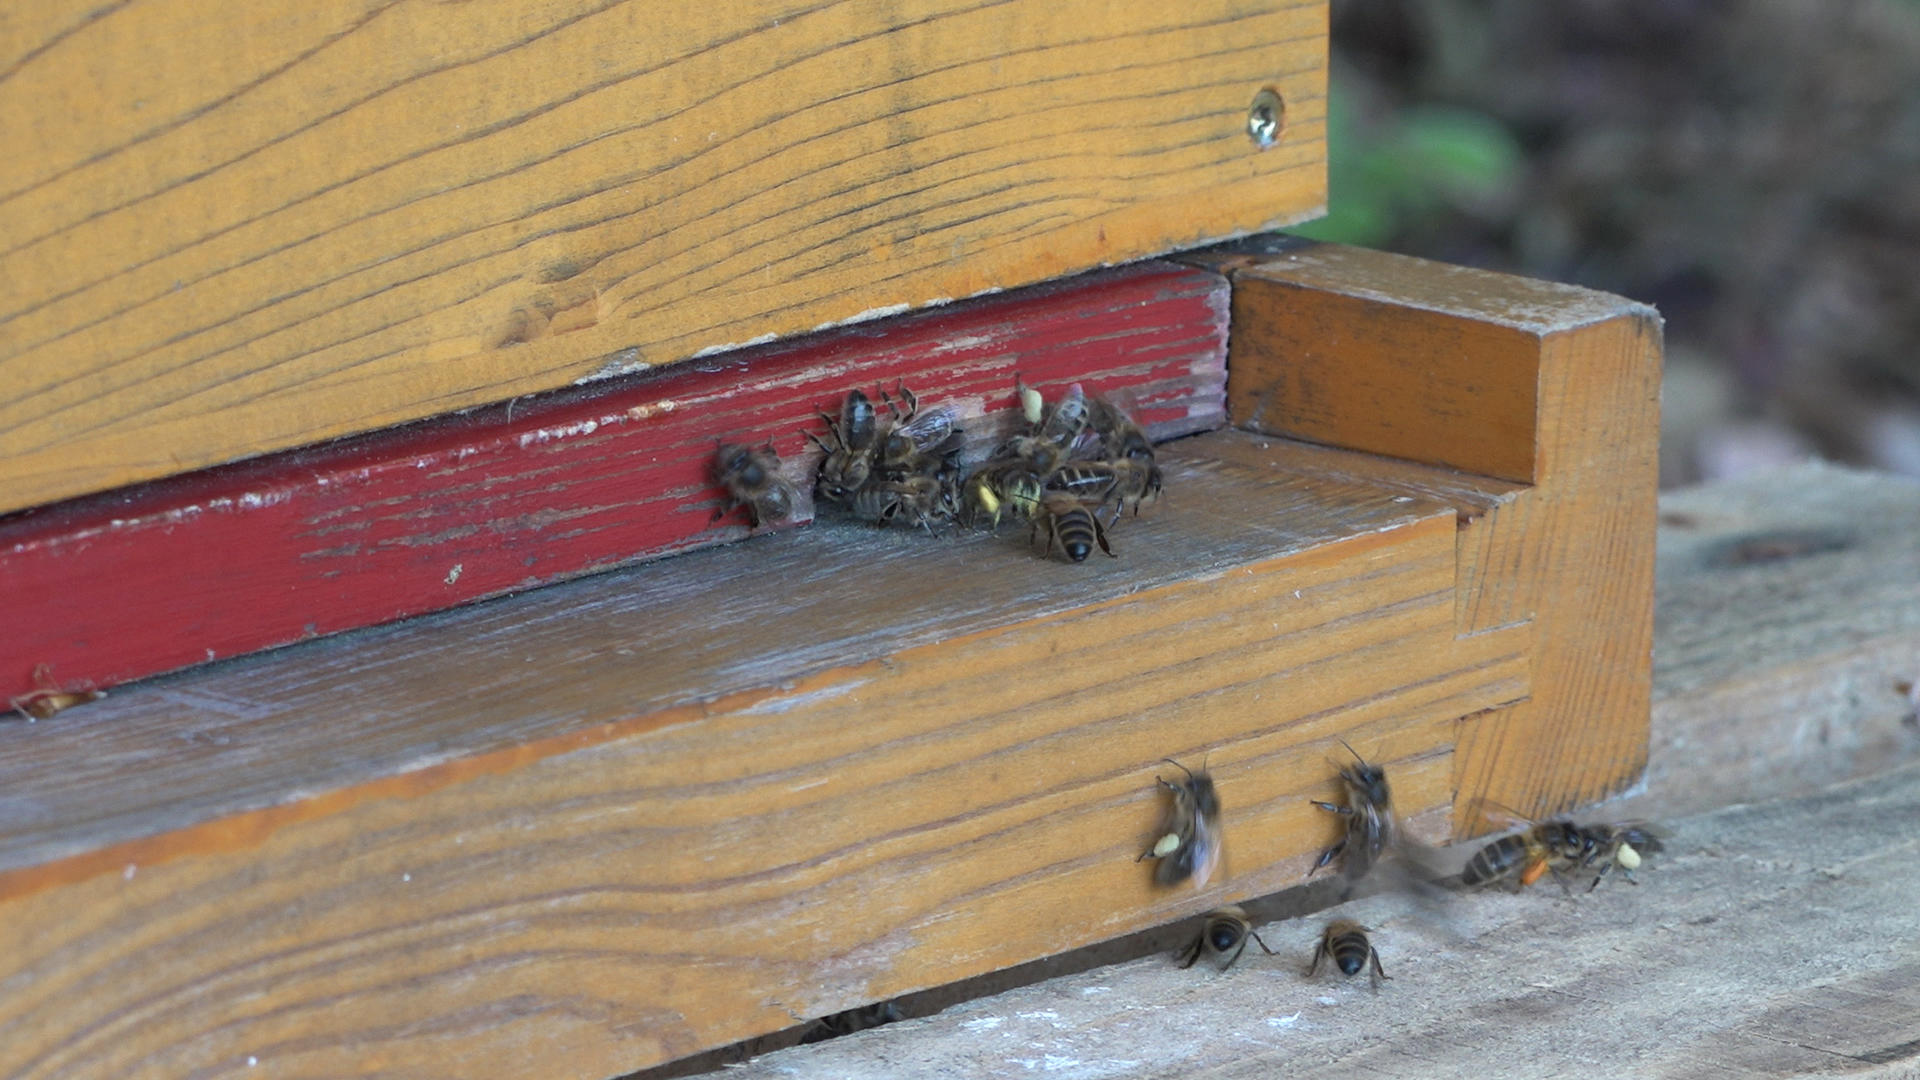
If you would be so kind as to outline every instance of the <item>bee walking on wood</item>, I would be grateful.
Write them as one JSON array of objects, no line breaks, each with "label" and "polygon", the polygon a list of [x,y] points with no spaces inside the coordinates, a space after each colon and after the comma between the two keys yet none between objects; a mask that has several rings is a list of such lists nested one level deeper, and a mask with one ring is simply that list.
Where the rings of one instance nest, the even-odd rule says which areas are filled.
[{"label": "bee walking on wood", "polygon": [[1203,954],[1225,958],[1218,966],[1223,971],[1232,967],[1246,947],[1247,940],[1251,938],[1269,955],[1274,955],[1272,951],[1252,928],[1243,909],[1237,906],[1229,905],[1205,914],[1201,935],[1183,952],[1184,962],[1180,965],[1183,970],[1194,965]]},{"label": "bee walking on wood", "polygon": [[1575,871],[1594,871],[1589,892],[1618,864],[1629,881],[1635,883],[1630,872],[1640,866],[1642,852],[1655,853],[1664,848],[1654,828],[1643,821],[1582,826],[1565,819],[1535,822],[1484,800],[1478,812],[1486,819],[1520,827],[1519,832],[1494,839],[1475,852],[1460,873],[1461,885],[1474,888],[1506,883],[1514,892],[1530,886],[1550,871],[1566,892],[1572,892],[1565,875]]},{"label": "bee walking on wood", "polygon": [[1162,886],[1177,885],[1191,878],[1197,888],[1205,886],[1217,866],[1220,856],[1220,804],[1213,780],[1205,765],[1197,773],[1170,759],[1162,759],[1186,773],[1186,780],[1174,782],[1156,776],[1156,782],[1169,791],[1172,801],[1160,836],[1151,847],[1137,858],[1136,862],[1152,857],[1159,860],[1154,873],[1155,881]]},{"label": "bee walking on wood", "polygon": [[1344,835],[1322,851],[1309,876],[1341,857],[1343,874],[1351,881],[1358,881],[1369,872],[1389,846],[1398,840],[1400,829],[1392,809],[1390,791],[1384,770],[1365,761],[1344,740],[1340,740],[1354,759],[1355,765],[1339,767],[1339,778],[1345,788],[1345,804],[1311,800],[1317,807],[1341,816],[1344,821]]},{"label": "bee walking on wood", "polygon": [[1049,494],[1041,499],[1040,514],[1030,525],[1030,541],[1044,528],[1047,541],[1046,554],[1051,555],[1056,545],[1067,558],[1076,563],[1084,562],[1096,546],[1109,557],[1115,557],[1100,521],[1081,501],[1069,495]]},{"label": "bee walking on wood", "polygon": [[780,460],[770,441],[759,447],[737,444],[723,444],[719,447],[713,465],[715,480],[725,491],[730,501],[728,505],[716,512],[712,520],[717,521],[738,507],[746,507],[751,527],[756,529],[768,524],[783,522],[791,518],[798,498],[797,490],[780,471]]},{"label": "bee walking on wood", "polygon": [[803,433],[826,453],[817,473],[816,492],[823,500],[849,505],[854,493],[866,484],[871,472],[880,434],[877,414],[870,399],[856,388],[846,396],[839,421],[820,413],[834,442],[832,447],[811,432]]},{"label": "bee walking on wood", "polygon": [[50,665],[43,663],[34,667],[32,677],[37,689],[8,699],[10,707],[31,722],[48,719],[66,709],[104,698],[107,692],[95,689],[77,690],[62,690],[52,679]]},{"label": "bee walking on wood", "polygon": [[1341,919],[1330,922],[1324,930],[1307,973],[1308,977],[1315,977],[1325,962],[1329,961],[1348,978],[1358,973],[1370,963],[1372,969],[1370,979],[1372,987],[1377,993],[1381,981],[1391,979],[1384,972],[1377,952],[1368,938],[1370,929],[1350,920]]}]

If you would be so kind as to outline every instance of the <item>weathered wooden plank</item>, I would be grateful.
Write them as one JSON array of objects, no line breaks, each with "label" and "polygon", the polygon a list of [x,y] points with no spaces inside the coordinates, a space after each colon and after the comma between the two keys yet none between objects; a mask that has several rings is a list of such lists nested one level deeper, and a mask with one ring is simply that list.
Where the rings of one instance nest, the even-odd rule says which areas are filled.
[{"label": "weathered wooden plank", "polygon": [[1568,808],[1622,790],[1637,781],[1645,764],[1648,724],[1660,342],[1658,317],[1650,308],[1605,294],[1330,244],[1220,260],[1233,271],[1235,320],[1230,345],[1229,413],[1236,423],[1343,448],[1460,468],[1531,485],[1488,507],[1462,551],[1467,575],[1478,574],[1462,620],[1465,630],[1531,623],[1534,694],[1528,701],[1463,722],[1455,762],[1462,831],[1481,825],[1466,808],[1485,797],[1533,814]]},{"label": "weathered wooden plank", "polygon": [[1812,463],[1664,495],[1661,500],[1653,743],[1647,793],[1663,807],[1693,811],[1756,797],[1756,793],[1806,794],[1920,753],[1920,587],[1920,485],[1910,478]]},{"label": "weathered wooden plank", "polygon": [[[75,20],[55,0],[31,0],[10,13],[0,78],[0,128],[10,135],[0,185],[0,512],[675,361],[713,350],[1060,276],[1315,215],[1324,204],[1325,0],[1189,3],[930,0],[741,4],[483,0],[451,8],[405,4],[108,5]],[[1268,86],[1285,99],[1279,142],[1263,150],[1247,135],[1249,104]]]},{"label": "weathered wooden plank", "polygon": [[[1397,892],[1354,902],[1316,916],[1257,926],[1277,957],[1251,950],[1229,972],[1181,968],[1171,951],[1051,980],[853,1036],[739,1062],[725,1076],[866,1080],[905,1075],[992,1076],[1040,1072],[1125,1079],[1174,1075],[1240,1078],[1283,1076],[1520,1080],[1547,1075],[1776,1078],[1824,1075],[1906,1080],[1920,1063],[1920,959],[1912,940],[1912,898],[1920,883],[1909,823],[1920,813],[1920,767],[1822,792],[1674,820],[1674,848],[1642,872],[1639,888],[1612,883],[1569,900],[1549,885],[1516,896],[1500,892],[1466,895],[1438,916]],[[1390,981],[1374,994],[1363,979],[1304,978],[1310,950],[1326,918],[1349,917],[1369,925]]]},{"label": "weathered wooden plank", "polygon": [[[1763,1077],[1825,1072],[1890,1079],[1910,1076],[1920,1052],[1910,898],[1918,888],[1909,820],[1920,791],[1920,729],[1891,683],[1913,667],[1915,557],[1920,553],[1920,502],[1911,479],[1814,464],[1662,495],[1652,750],[1645,791],[1582,818],[1652,817],[1674,829],[1674,849],[1643,871],[1638,889],[1610,883],[1569,903],[1548,885],[1523,897],[1475,896],[1439,922],[1403,898],[1379,897],[1338,912],[1375,924],[1391,982],[1376,997],[1359,984],[1300,981],[1313,935],[1332,913],[1261,926],[1279,958],[1249,954],[1227,975],[1178,970],[1170,956],[1196,932],[1191,920],[1106,946],[1114,957],[1096,970],[1063,957],[1071,976],[1000,992],[922,1019],[750,1063],[743,1074],[847,1078],[1022,1072],[1019,1060],[1053,1061],[1056,1071],[1126,1078],[1239,1072],[1238,1057],[1252,1057],[1260,1075],[1475,1077],[1498,1080],[1551,1074]],[[1296,890],[1247,905],[1256,915],[1318,909]]]},{"label": "weathered wooden plank", "polygon": [[[1455,511],[1388,490],[1222,460],[1208,449],[1246,437],[1204,435],[1168,449],[1168,499],[1114,531],[1120,558],[1077,566],[1036,559],[1006,537],[951,540],[816,526],[144,684],[50,723],[1,729],[0,940],[0,1072],[19,1076],[168,1075],[260,1065],[287,1074],[610,1075],[833,1010],[1084,944],[1298,881],[1331,826],[1305,799],[1325,795],[1336,734],[1394,767],[1409,812],[1445,808],[1451,796],[1450,738],[1458,717],[1528,693],[1524,634],[1455,634]],[[1210,758],[1227,808],[1226,878],[1204,890],[1157,891],[1134,857],[1156,827],[1155,760]]]},{"label": "weathered wooden plank", "polygon": [[1204,271],[1146,262],[908,316],[746,350],[647,376],[589,387],[78,500],[0,521],[0,594],[34,617],[0,620],[0,701],[34,690],[36,669],[66,687],[106,687],[179,667],[383,622],[742,536],[739,515],[715,525],[710,514],[722,505],[708,472],[716,442],[773,439],[802,488],[819,457],[801,433],[821,428],[816,411],[836,413],[847,388],[906,385],[961,408],[983,454],[1014,408],[1014,373],[1053,394],[1074,380],[1130,403],[1151,435],[1165,440],[1223,424],[1228,295],[1224,279]]}]

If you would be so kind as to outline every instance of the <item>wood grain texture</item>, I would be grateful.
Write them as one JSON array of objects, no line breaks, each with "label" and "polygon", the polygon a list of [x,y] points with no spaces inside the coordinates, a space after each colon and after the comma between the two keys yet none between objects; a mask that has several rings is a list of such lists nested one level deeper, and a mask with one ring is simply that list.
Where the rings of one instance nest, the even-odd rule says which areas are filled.
[{"label": "wood grain texture", "polygon": [[1463,579],[1475,579],[1471,598],[1463,601],[1463,631],[1526,624],[1533,639],[1530,700],[1463,721],[1455,757],[1458,829],[1475,829],[1471,806],[1487,797],[1525,813],[1544,814],[1588,803],[1635,783],[1644,768],[1648,736],[1660,347],[1659,319],[1651,309],[1607,294],[1325,244],[1232,262],[1235,319],[1230,348],[1229,411],[1236,423],[1328,445],[1453,467],[1530,485],[1489,502],[1461,550]]},{"label": "wood grain texture", "polygon": [[[10,136],[0,189],[0,512],[873,316],[1006,288],[1314,216],[1324,204],[1325,0],[1069,3],[1046,0],[793,0],[769,4],[657,4],[628,0],[217,4],[110,4],[76,16],[54,0],[30,0],[11,9],[0,50],[0,128]],[[1248,104],[1263,86],[1283,95],[1286,121],[1277,146],[1259,150],[1245,133]]]},{"label": "wood grain texture", "polygon": [[1920,756],[1920,583],[1920,484],[1909,478],[1808,463],[1662,496],[1654,672],[1653,749],[1645,797],[1676,810],[1698,810],[1755,798],[1757,793],[1804,795]]},{"label": "wood grain texture", "polygon": [[722,502],[708,471],[717,441],[773,441],[804,491],[819,456],[801,432],[822,430],[816,411],[836,413],[847,389],[906,384],[928,400],[959,406],[981,456],[1016,417],[1014,373],[1053,395],[1074,381],[1130,404],[1150,434],[1163,440],[1223,425],[1228,296],[1225,279],[1205,271],[1149,262],[746,350],[721,357],[60,504],[0,520],[0,596],[34,617],[0,620],[0,701],[32,690],[41,664],[59,686],[106,687],[188,665],[397,619],[745,535],[739,516],[713,523]]},{"label": "wood grain texture", "polygon": [[[908,534],[812,527],[130,687],[71,720],[0,730],[6,829],[0,850],[0,1073],[29,1077],[214,1075],[256,1062],[266,1075],[606,1076],[871,1000],[1074,947],[1298,881],[1332,825],[1306,798],[1328,796],[1336,734],[1389,765],[1408,812],[1447,806],[1456,719],[1528,694],[1523,633],[1455,633],[1455,511],[1443,504],[1313,474],[1247,466],[1210,452],[1248,435],[1205,435],[1168,449],[1168,499],[1113,533],[1121,558],[1076,566],[1032,558],[1016,539],[978,536],[941,544]],[[1226,879],[1205,890],[1157,891],[1135,857],[1157,827],[1156,760],[1210,757],[1226,808]],[[57,783],[48,762],[76,766]]]}]

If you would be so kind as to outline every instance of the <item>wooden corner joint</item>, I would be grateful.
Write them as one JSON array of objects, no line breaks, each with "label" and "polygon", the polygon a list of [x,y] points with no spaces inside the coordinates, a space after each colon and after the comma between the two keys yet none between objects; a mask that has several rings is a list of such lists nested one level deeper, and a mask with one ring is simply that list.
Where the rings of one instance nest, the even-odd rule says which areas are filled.
[{"label": "wooden corner joint", "polygon": [[1453,772],[1456,835],[1479,831],[1475,805],[1486,798],[1536,815],[1564,810],[1629,788],[1644,769],[1648,732],[1661,338],[1660,317],[1645,305],[1594,291],[1334,245],[1312,245],[1218,263],[1234,282],[1228,397],[1230,420],[1240,426],[1323,446],[1327,457],[1359,469],[1341,450],[1433,466],[1505,482],[1459,496],[1457,631],[1465,636],[1516,623],[1531,625],[1531,695],[1524,701],[1460,719]]}]

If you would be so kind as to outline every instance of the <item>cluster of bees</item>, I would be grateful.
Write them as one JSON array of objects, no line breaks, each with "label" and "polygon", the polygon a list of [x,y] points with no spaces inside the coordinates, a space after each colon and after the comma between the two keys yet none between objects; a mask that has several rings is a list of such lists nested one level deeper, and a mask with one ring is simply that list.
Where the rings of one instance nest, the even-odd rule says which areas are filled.
[{"label": "cluster of bees", "polygon": [[[998,531],[1002,523],[1028,521],[1030,539],[1074,562],[1082,562],[1095,550],[1114,556],[1107,534],[1124,510],[1134,511],[1161,492],[1162,478],[1151,440],[1122,408],[1075,385],[1053,403],[1015,377],[1024,426],[970,473],[960,461],[965,442],[959,411],[950,404],[921,408],[918,398],[902,385],[894,396],[881,391],[879,407],[860,389],[848,393],[838,418],[821,413],[826,435],[806,433],[822,453],[814,490],[816,502],[878,527],[899,523],[937,533],[941,526],[961,523]],[[753,528],[790,519],[799,493],[782,472],[771,442],[762,446],[722,444],[714,464],[714,476],[730,500],[715,519],[743,506]]]},{"label": "cluster of bees", "polygon": [[[1435,850],[1407,836],[1394,811],[1386,772],[1347,747],[1354,764],[1337,767],[1343,798],[1338,803],[1312,799],[1314,805],[1337,816],[1343,824],[1339,837],[1320,854],[1308,876],[1339,860],[1341,871],[1351,883],[1366,876],[1385,859],[1395,858],[1417,884],[1463,890],[1505,887],[1518,892],[1549,874],[1570,894],[1569,878],[1591,873],[1588,892],[1617,867],[1630,883],[1644,856],[1664,848],[1657,829],[1645,822],[1580,824],[1564,819],[1536,822],[1484,804],[1482,814],[1517,829],[1478,848],[1457,875],[1441,872]],[[1169,760],[1185,777],[1157,782],[1171,797],[1159,838],[1136,861],[1155,857],[1154,881],[1166,887],[1190,881],[1203,887],[1218,864],[1221,838],[1219,793],[1205,767],[1196,772]],[[1365,927],[1345,919],[1330,922],[1323,930],[1306,973],[1312,978],[1327,962],[1349,977],[1370,966],[1374,990],[1387,977]],[[1242,908],[1228,906],[1206,914],[1200,936],[1184,951],[1182,967],[1190,967],[1204,954],[1215,958],[1222,971],[1239,959],[1250,937],[1270,956],[1273,952],[1253,931]]]}]

